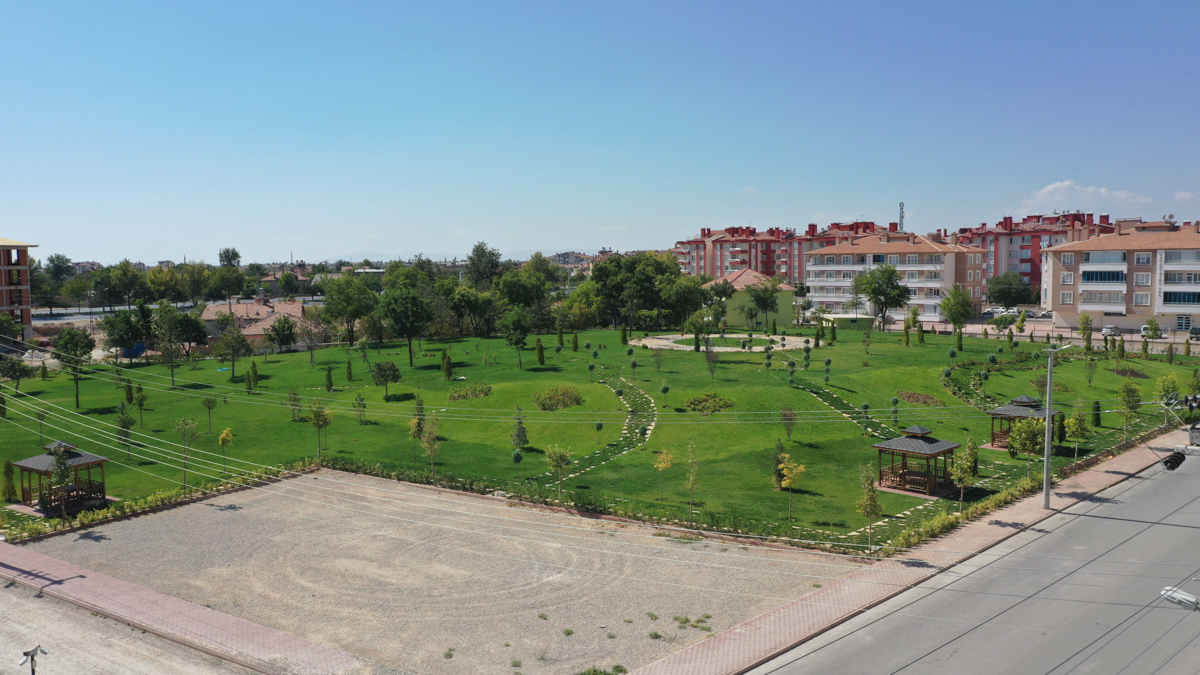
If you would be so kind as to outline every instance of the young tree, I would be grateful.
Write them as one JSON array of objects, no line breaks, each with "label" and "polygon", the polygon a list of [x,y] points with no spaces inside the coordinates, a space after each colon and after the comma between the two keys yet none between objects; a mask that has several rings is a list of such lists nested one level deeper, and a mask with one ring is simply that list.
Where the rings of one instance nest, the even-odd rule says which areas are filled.
[{"label": "young tree", "polygon": [[148,394],[144,393],[140,383],[134,396],[134,403],[137,407],[139,411],[139,427],[144,429],[144,409],[148,399]]},{"label": "young tree", "polygon": [[1117,352],[1116,356],[1119,361],[1125,359],[1126,355],[1125,340],[1122,335],[1117,346]]},{"label": "young tree", "polygon": [[366,413],[367,405],[363,394],[361,391],[356,393],[355,398],[352,403],[352,408],[359,424],[366,424]]},{"label": "young tree", "polygon": [[964,450],[956,454],[950,471],[951,478],[960,487],[959,512],[962,513],[965,490],[974,485],[976,476],[975,469],[978,457],[978,448],[974,440],[968,440]]},{"label": "young tree", "polygon": [[322,450],[322,430],[331,425],[333,421],[333,416],[325,407],[319,398],[314,398],[310,406],[310,421],[317,433],[318,446],[317,457],[320,457]]},{"label": "young tree", "polygon": [[797,415],[795,410],[790,407],[786,407],[781,410],[781,421],[783,425],[787,439],[790,440],[791,435],[797,420]]},{"label": "young tree", "polygon": [[[329,337],[328,332],[324,325],[318,321],[306,318],[299,321],[297,330],[300,341],[308,352],[310,357],[310,368],[315,368],[315,351],[322,344],[328,341]],[[278,324],[279,320],[274,323]]]},{"label": "young tree", "polygon": [[873,523],[883,516],[882,506],[879,501],[872,468],[868,465],[863,465],[860,469],[860,483],[863,491],[856,503],[856,511],[867,519],[868,541],[868,552],[873,548]]},{"label": "young tree", "polygon": [[579,347],[578,342],[578,333],[576,332],[572,334],[571,345],[571,349],[573,352],[577,352]]},{"label": "young tree", "polygon": [[1092,411],[1092,427],[1097,428],[1102,427],[1101,411],[1102,413],[1100,402],[1097,400],[1093,402]]},{"label": "young tree", "polygon": [[[62,519],[66,519],[66,495],[62,488],[73,483],[74,479],[66,453],[62,448],[58,448],[53,451],[53,462],[51,470],[50,483],[59,493],[61,501]],[[186,453],[185,455],[185,484],[186,482]]]},{"label": "young tree", "polygon": [[664,501],[663,490],[665,471],[671,468],[673,458],[669,451],[665,449],[660,451],[653,464],[654,468],[660,473],[660,496],[659,501]]},{"label": "young tree", "polygon": [[197,423],[193,420],[189,418],[181,418],[175,421],[174,426],[176,433],[180,436],[181,443],[184,447],[183,452],[183,482],[186,490],[187,488],[187,472],[192,446],[198,438]]},{"label": "young tree", "polygon": [[1054,416],[1054,424],[1053,433],[1055,443],[1061,446],[1066,440],[1065,415],[1060,414]]},{"label": "young tree", "polygon": [[345,375],[347,382],[353,382],[353,372],[352,359],[347,358],[346,363]]},{"label": "young tree", "polygon": [[778,468],[782,475],[782,479],[780,483],[781,488],[788,490],[788,520],[792,520],[792,499],[794,492],[794,486],[799,482],[800,478],[805,472],[805,467],[792,460],[790,454],[784,453]]},{"label": "young tree", "polygon": [[568,450],[562,448],[556,444],[552,444],[546,449],[545,459],[550,469],[558,474],[558,478],[559,502],[562,503],[562,488],[563,472],[567,470],[573,462],[571,454]]},{"label": "young tree", "polygon": [[57,359],[62,367],[70,373],[74,382],[76,408],[80,408],[79,395],[79,385],[85,367],[91,360],[91,355],[95,345],[95,340],[89,335],[83,331],[75,328],[66,328],[55,338],[54,343],[53,357]]},{"label": "young tree", "polygon": [[1138,411],[1142,403],[1140,390],[1137,385],[1127,378],[1119,388],[1118,395],[1122,409],[1122,414],[1125,419],[1124,430],[1124,440],[1128,440],[1128,428],[1131,421]]},{"label": "young tree", "polygon": [[651,351],[652,358],[656,367],[656,371],[661,371],[661,367],[665,359],[665,350],[660,348],[656,348]]},{"label": "young tree", "polygon": [[414,447],[423,438],[426,416],[424,410],[423,400],[418,393],[414,403],[414,416],[410,419],[409,426],[409,435],[414,441]]},{"label": "young tree", "polygon": [[19,392],[19,387],[22,379],[31,379],[35,376],[35,372],[33,368],[17,357],[0,355],[0,379],[8,379],[13,381],[15,390]]},{"label": "young tree", "polygon": [[602,422],[597,421],[593,424],[598,435],[598,444],[602,443],[601,433],[604,426]]},{"label": "young tree", "polygon": [[235,327],[225,331],[218,337],[213,349],[214,356],[222,363],[229,362],[231,366],[231,381],[236,381],[236,360],[253,355],[253,349],[243,332]]},{"label": "young tree", "polygon": [[388,361],[379,361],[370,372],[374,386],[384,386],[385,390],[385,401],[388,397],[388,385],[391,383],[397,383],[401,381],[402,375],[399,369],[394,362]]},{"label": "young tree", "polygon": [[333,383],[332,370],[332,365],[327,365],[325,372],[325,380],[324,387],[327,392],[332,392],[334,387]]},{"label": "young tree", "polygon": [[[1164,403],[1171,404],[1179,399],[1179,387],[1177,378],[1174,372],[1158,378],[1154,395],[1155,400]],[[1164,409],[1164,425],[1168,423],[1170,413],[1168,409]]]},{"label": "young tree", "polygon": [[14,481],[14,467],[10,458],[5,458],[3,466],[3,483],[0,489],[0,498],[9,503],[16,502],[18,499]]},{"label": "young tree", "polygon": [[1080,441],[1086,438],[1089,432],[1086,418],[1082,411],[1077,411],[1066,420],[1066,429],[1070,436],[1074,438],[1075,442],[1074,447],[1074,461],[1078,462],[1078,452]]},{"label": "young tree", "polygon": [[1026,472],[1028,477],[1030,470],[1029,462],[1034,457],[1042,455],[1045,437],[1045,420],[1036,418],[1025,418],[1015,422],[1008,438],[1008,451],[1010,456],[1015,458],[1019,454],[1027,455]]},{"label": "young tree", "polygon": [[[940,305],[943,315],[953,327],[956,333],[961,333],[962,329],[975,315],[975,309],[971,298],[965,288],[958,284],[954,284],[947,292]],[[961,351],[961,337],[957,348]]]},{"label": "young tree", "polygon": [[441,442],[438,436],[440,429],[440,420],[435,413],[428,416],[423,426],[421,441],[422,448],[426,451],[424,454],[430,458],[431,471],[433,475],[433,485],[437,487],[437,478],[435,462],[436,456],[440,450]]},{"label": "young tree", "polygon": [[589,380],[591,383],[593,373],[596,367],[596,363],[590,363],[587,365],[587,369],[589,372]]},{"label": "young tree", "polygon": [[513,450],[511,457],[513,462],[516,467],[516,478],[520,479],[519,478],[519,466],[524,458],[524,454],[522,449],[518,448]]},{"label": "young tree", "polygon": [[715,372],[720,361],[719,353],[716,349],[711,339],[705,341],[705,350],[704,348],[706,366],[710,373],[710,379],[715,379]]},{"label": "young tree", "polygon": [[522,350],[525,346],[530,327],[529,321],[524,310],[519,307],[513,307],[504,316],[501,327],[507,344],[517,350],[519,362],[519,369],[523,369],[523,364],[521,358]]},{"label": "young tree", "polygon": [[695,451],[695,442],[689,442],[689,457],[687,467],[687,472],[685,478],[685,488],[689,493],[689,506],[694,506],[694,494],[698,490],[699,484],[698,476],[699,464]]},{"label": "young tree", "polygon": [[292,421],[296,421],[299,419],[302,408],[302,402],[297,390],[293,388],[282,403],[284,407],[288,408],[291,414]]},{"label": "young tree", "polygon": [[211,419],[212,411],[217,405],[217,400],[215,397],[207,396],[201,399],[201,405],[207,410],[208,416],[208,434],[211,434]]},{"label": "young tree", "polygon": [[1099,364],[1098,360],[1090,360],[1085,363],[1085,373],[1088,385],[1091,386],[1094,378],[1094,376]]},{"label": "young tree", "polygon": [[1014,326],[1019,334],[1024,334],[1026,327],[1026,312],[1023,310],[1021,310],[1018,315],[1016,322],[1015,321]]},{"label": "young tree", "polygon": [[511,442],[511,446],[516,450],[521,450],[528,445],[528,438],[526,429],[523,423],[523,419],[521,415],[521,408],[518,406],[516,415],[514,428],[510,436]]},{"label": "young tree", "polygon": [[232,445],[233,439],[233,435],[232,428],[227,428],[219,435],[218,442],[222,449],[223,463],[223,471],[227,471],[227,450]]}]

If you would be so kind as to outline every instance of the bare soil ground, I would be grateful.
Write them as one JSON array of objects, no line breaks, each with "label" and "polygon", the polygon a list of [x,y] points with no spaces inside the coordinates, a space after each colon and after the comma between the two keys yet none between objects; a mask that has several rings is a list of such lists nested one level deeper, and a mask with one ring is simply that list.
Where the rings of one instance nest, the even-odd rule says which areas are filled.
[{"label": "bare soil ground", "polygon": [[59,536],[29,545],[36,551],[349,652],[387,669],[435,675],[500,673],[571,674],[592,666],[636,668],[762,613],[858,569],[853,561],[808,553],[664,537],[654,529],[576,517],[363,476],[325,472],[100,527],[82,535]]}]

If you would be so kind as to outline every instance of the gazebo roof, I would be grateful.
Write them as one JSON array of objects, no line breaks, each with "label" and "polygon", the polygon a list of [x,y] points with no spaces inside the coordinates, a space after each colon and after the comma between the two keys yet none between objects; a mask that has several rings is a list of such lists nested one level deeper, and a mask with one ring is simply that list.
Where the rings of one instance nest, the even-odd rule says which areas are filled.
[{"label": "gazebo roof", "polygon": [[914,425],[901,431],[902,433],[909,436],[925,436],[933,431],[920,425]]},{"label": "gazebo roof", "polygon": [[[49,474],[53,469],[55,456],[52,451],[14,462],[13,465],[27,471],[43,474]],[[106,462],[108,458],[77,450],[68,444],[61,444],[69,449],[64,449],[68,466],[72,468],[82,468]]]},{"label": "gazebo roof", "polygon": [[1030,397],[1026,395],[1021,395],[1011,400],[1010,403],[1017,405],[1036,405],[1041,403],[1041,400],[1036,398]]},{"label": "gazebo roof", "polygon": [[[1012,404],[1008,404],[989,411],[986,414],[996,417],[1011,418],[1046,418],[1047,409],[1039,405],[1035,406]],[[1050,415],[1059,415],[1062,411],[1050,410]]]},{"label": "gazebo roof", "polygon": [[915,455],[928,456],[939,456],[960,447],[960,444],[941,440],[925,435],[910,435],[883,441],[872,446],[874,448]]}]

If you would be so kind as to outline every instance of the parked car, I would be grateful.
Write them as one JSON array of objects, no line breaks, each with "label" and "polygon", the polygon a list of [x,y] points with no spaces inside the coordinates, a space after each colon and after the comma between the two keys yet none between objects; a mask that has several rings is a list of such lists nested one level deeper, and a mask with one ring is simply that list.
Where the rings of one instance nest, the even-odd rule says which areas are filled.
[{"label": "parked car", "polygon": [[994,318],[995,315],[993,311],[989,309],[982,312],[980,317],[986,320]]},{"label": "parked car", "polygon": [[881,314],[876,317],[877,321],[882,325],[889,325],[894,323],[895,319],[893,315],[885,315]]},{"label": "parked car", "polygon": [[1020,316],[1021,310],[1014,308],[1007,308],[1003,313],[1003,315],[1008,316],[1015,316],[1013,317]]},{"label": "parked car", "polygon": [[1189,339],[1194,340],[1200,340],[1200,326],[1192,326],[1189,330]]},{"label": "parked car", "polygon": [[1119,336],[1121,332],[1119,328],[1113,325],[1107,325],[1102,328],[1101,333],[1102,336],[1111,337]]},{"label": "parked car", "polygon": [[1046,310],[1037,315],[1040,318],[1053,318],[1053,310]]},{"label": "parked car", "polygon": [[984,311],[994,314],[992,315],[999,315],[1003,314],[1006,310],[1002,307],[992,307]]}]

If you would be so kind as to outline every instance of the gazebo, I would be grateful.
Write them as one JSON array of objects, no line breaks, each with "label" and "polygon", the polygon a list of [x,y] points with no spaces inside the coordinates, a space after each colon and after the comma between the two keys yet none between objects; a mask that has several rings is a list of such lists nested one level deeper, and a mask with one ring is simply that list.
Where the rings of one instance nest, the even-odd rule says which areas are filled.
[{"label": "gazebo", "polygon": [[[994,449],[1007,449],[1009,436],[1016,421],[1031,418],[1043,419],[1047,417],[1047,409],[1042,406],[1041,400],[1023,395],[1013,399],[1007,404],[987,412],[991,419],[991,440],[987,447]],[[1049,410],[1051,416],[1061,414],[1058,410]]]},{"label": "gazebo", "polygon": [[[21,493],[21,503],[29,507],[41,507],[44,513],[51,514],[64,511],[73,512],[95,505],[105,505],[106,499],[104,464],[108,458],[81,451],[71,444],[59,440],[43,447],[47,452],[12,463],[20,469]],[[73,476],[71,483],[54,488],[51,483],[55,460],[55,454],[58,450],[63,452]],[[98,467],[99,480],[95,480],[92,471]]]},{"label": "gazebo", "polygon": [[[940,489],[952,485],[949,472],[950,462],[959,444],[937,439],[929,435],[933,431],[922,426],[914,425],[902,431],[903,436],[883,441],[872,446],[878,450],[878,474],[880,487],[919,492],[932,496]],[[888,466],[884,466],[883,458],[886,454],[889,458]]]}]

